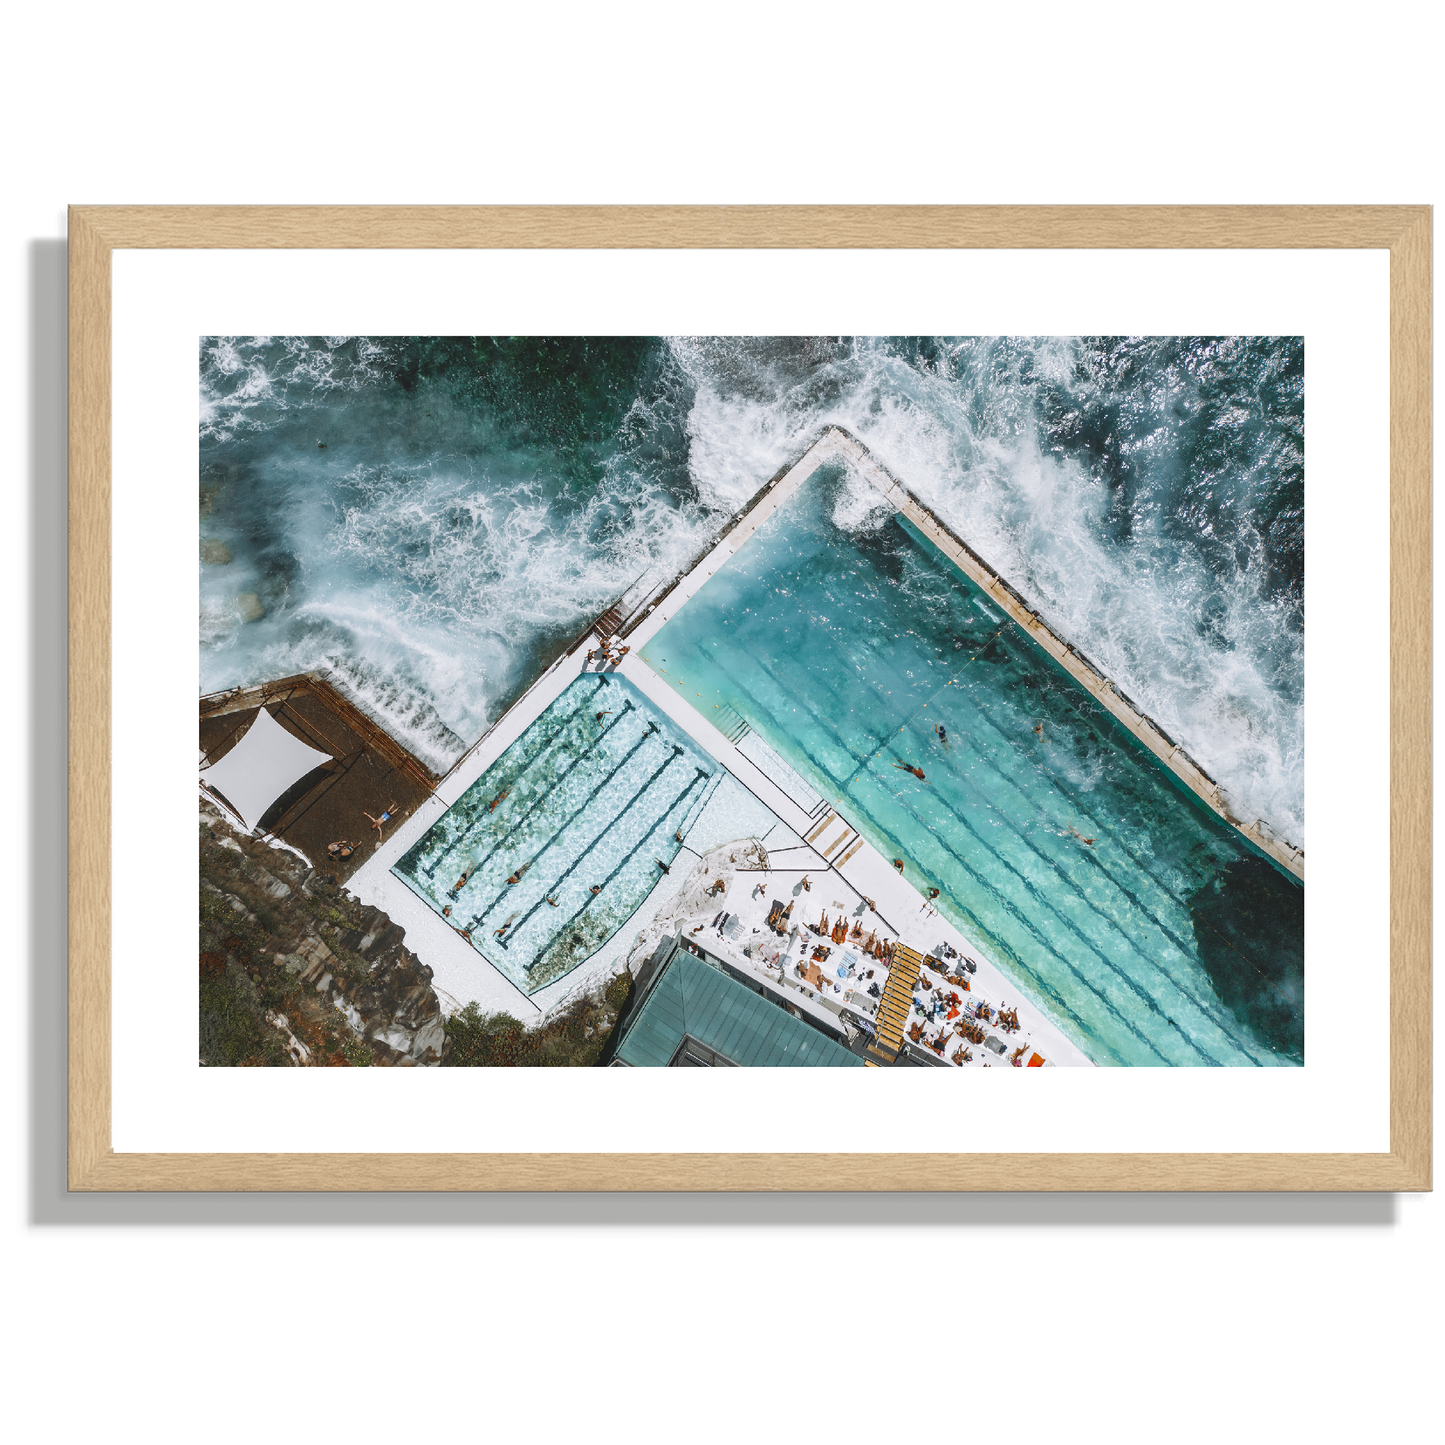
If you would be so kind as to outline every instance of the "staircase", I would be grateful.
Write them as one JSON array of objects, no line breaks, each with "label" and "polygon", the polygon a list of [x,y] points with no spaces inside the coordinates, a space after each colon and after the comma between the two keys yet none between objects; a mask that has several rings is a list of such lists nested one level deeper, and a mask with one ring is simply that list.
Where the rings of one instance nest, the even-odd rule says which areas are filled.
[{"label": "staircase", "polygon": [[576,652],[580,647],[597,639],[605,642],[618,633],[625,619],[620,602],[609,607],[584,629],[567,648],[568,656]]},{"label": "staircase", "polygon": [[713,720],[715,724],[731,743],[737,745],[751,729],[748,721],[729,704],[724,703],[719,710],[719,717]]},{"label": "staircase", "polygon": [[895,942],[887,983],[883,991],[876,1020],[877,1034],[864,1051],[865,1061],[891,1064],[895,1061],[903,1043],[903,1033],[911,1008],[913,986],[919,975],[923,960],[919,952]]},{"label": "staircase", "polygon": [[605,641],[613,637],[620,629],[624,620],[621,612],[620,605],[615,604],[602,612],[593,625],[593,629],[601,640]]}]

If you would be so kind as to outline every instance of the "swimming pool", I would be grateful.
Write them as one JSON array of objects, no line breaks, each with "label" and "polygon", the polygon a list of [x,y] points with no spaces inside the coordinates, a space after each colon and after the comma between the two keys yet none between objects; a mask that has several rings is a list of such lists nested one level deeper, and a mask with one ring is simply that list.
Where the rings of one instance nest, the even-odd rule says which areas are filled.
[{"label": "swimming pool", "polygon": [[677,857],[681,844],[725,774],[718,764],[623,677],[588,672],[572,682],[391,869],[523,993],[532,994],[569,972],[598,951],[639,907]]},{"label": "swimming pool", "polygon": [[683,697],[733,709],[827,800],[837,800],[854,824],[920,888],[939,887],[938,905],[1100,1064],[1271,1065],[1303,1062],[1303,890],[1200,804],[1098,704],[906,521],[878,503],[867,484],[837,466],[817,471],[642,649],[641,656]]}]

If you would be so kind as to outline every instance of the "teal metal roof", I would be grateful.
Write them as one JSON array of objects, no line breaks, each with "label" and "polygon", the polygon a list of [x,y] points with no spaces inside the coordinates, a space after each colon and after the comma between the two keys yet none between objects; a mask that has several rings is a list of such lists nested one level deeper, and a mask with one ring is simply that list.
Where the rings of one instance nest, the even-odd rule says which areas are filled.
[{"label": "teal metal roof", "polygon": [[743,1067],[812,1066],[863,1066],[860,1059],[806,1023],[684,950],[668,962],[618,1049],[616,1059],[635,1067],[667,1067],[686,1034]]}]

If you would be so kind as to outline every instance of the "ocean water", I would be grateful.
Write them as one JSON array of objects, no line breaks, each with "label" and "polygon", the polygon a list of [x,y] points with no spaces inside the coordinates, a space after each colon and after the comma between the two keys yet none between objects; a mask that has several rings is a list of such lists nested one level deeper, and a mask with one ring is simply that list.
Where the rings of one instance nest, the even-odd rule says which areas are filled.
[{"label": "ocean water", "polygon": [[[686,568],[731,513],[829,422],[847,427],[1219,779],[1237,810],[1303,846],[1303,342],[1297,338],[785,338],[207,338],[200,341],[200,539],[210,544],[201,563],[200,684],[203,692],[318,667],[434,767],[446,767],[546,666],[559,647],[635,581],[671,577]],[[877,522],[867,508],[834,519],[849,534],[869,534]]]},{"label": "ocean water", "polygon": [[937,905],[1101,1064],[1262,1066],[1303,1062],[1303,890],[1211,813],[865,481],[841,467],[817,471],[641,650],[642,659],[706,716],[742,717],[824,798],[832,802],[921,890],[938,889]]}]

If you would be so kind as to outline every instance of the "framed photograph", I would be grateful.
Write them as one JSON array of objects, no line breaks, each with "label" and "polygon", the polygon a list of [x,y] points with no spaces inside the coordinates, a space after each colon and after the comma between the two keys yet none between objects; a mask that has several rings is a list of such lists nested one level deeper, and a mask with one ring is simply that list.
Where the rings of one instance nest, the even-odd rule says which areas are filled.
[{"label": "framed photograph", "polygon": [[77,208],[70,212],[70,1187],[75,1190],[1401,1190],[1430,1188],[1430,229],[1428,208]]}]

